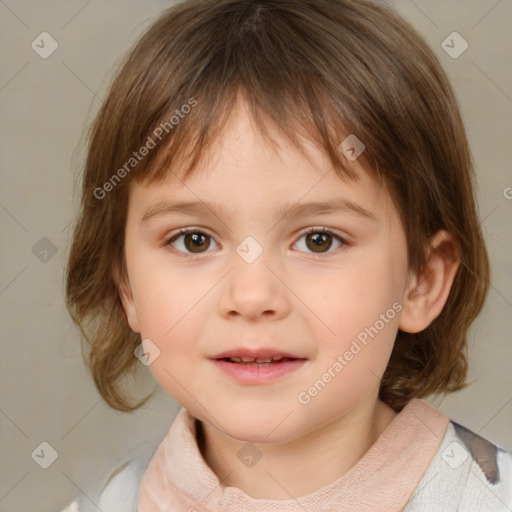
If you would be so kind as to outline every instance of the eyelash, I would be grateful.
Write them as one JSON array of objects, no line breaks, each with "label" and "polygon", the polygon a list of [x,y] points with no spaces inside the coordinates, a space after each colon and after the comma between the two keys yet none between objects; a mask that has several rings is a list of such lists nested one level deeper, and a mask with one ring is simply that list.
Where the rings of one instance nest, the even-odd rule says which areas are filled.
[{"label": "eyelash", "polygon": [[[342,249],[345,247],[350,245],[345,239],[338,235],[327,227],[312,227],[300,233],[298,240],[307,235],[313,233],[326,233],[332,235],[334,239],[337,239],[342,245],[333,251],[329,251],[324,253],[308,253],[315,259],[322,259],[327,257],[338,249]],[[189,228],[183,228],[173,235],[165,242],[165,246],[169,246],[181,236],[190,233],[197,233],[205,235],[213,240],[213,237],[198,227],[191,227]],[[189,258],[202,257],[200,256],[212,251],[208,250],[202,253],[187,253],[173,248],[173,252],[175,252],[182,257]]]}]

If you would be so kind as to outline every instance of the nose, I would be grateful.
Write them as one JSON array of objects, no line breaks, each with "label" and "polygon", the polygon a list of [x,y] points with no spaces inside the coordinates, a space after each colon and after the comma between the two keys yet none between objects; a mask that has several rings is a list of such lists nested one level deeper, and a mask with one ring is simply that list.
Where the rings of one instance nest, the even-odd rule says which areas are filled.
[{"label": "nose", "polygon": [[253,321],[263,316],[275,320],[280,319],[289,314],[290,306],[289,290],[279,276],[279,267],[276,263],[275,258],[272,262],[264,250],[254,261],[247,260],[234,253],[232,270],[228,273],[224,281],[220,299],[218,303],[219,313],[225,317],[240,316]]}]

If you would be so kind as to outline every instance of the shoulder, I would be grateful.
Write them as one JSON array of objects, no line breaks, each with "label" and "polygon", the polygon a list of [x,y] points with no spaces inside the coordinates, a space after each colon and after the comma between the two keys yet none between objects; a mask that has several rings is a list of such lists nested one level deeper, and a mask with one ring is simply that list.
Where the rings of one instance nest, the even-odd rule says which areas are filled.
[{"label": "shoulder", "polygon": [[132,511],[136,512],[136,507],[138,499],[138,493],[139,487],[145,468],[143,461],[136,459],[132,460],[126,462],[115,470],[110,476],[99,498],[98,507],[106,512],[117,512]]},{"label": "shoulder", "polygon": [[92,497],[80,496],[59,512],[97,512],[98,509],[104,512],[137,512],[138,494],[141,480],[143,476],[153,452],[144,447],[140,447],[125,455],[122,461],[115,464],[114,468],[110,472],[99,492]]},{"label": "shoulder", "polygon": [[496,512],[512,510],[512,452],[505,450],[463,426],[451,421],[448,425],[441,444],[422,479],[418,485],[404,512],[435,510],[457,510],[464,512],[491,510]]}]

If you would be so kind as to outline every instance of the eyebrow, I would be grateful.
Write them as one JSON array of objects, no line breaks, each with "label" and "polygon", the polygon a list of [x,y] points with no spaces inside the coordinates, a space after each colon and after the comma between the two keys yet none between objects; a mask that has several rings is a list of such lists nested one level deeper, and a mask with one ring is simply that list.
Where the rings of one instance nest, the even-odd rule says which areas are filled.
[{"label": "eyebrow", "polygon": [[[280,219],[284,217],[299,216],[312,216],[347,212],[377,222],[378,220],[374,213],[371,212],[360,205],[348,200],[340,198],[334,198],[319,202],[299,203],[285,203],[278,208],[275,213],[276,219]],[[210,211],[217,215],[225,215],[229,213],[224,204],[196,201],[178,201],[174,202],[164,201],[160,201],[149,208],[142,217],[141,223],[145,223],[154,218],[166,215],[182,216],[191,215],[206,214]],[[233,216],[237,213],[233,210]]]}]

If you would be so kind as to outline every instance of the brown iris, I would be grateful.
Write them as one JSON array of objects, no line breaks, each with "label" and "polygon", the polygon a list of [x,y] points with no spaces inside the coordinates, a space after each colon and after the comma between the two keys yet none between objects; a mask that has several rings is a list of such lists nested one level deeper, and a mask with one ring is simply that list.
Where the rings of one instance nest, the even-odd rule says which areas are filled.
[{"label": "brown iris", "polygon": [[306,243],[309,249],[310,249],[314,252],[324,252],[322,249],[328,250],[332,244],[332,237],[330,234],[321,232],[313,232],[306,235]]},{"label": "brown iris", "polygon": [[184,236],[184,243],[186,248],[191,252],[201,252],[204,250],[208,249],[209,245],[210,245],[209,236],[205,234],[197,232],[192,233],[186,233]]}]

